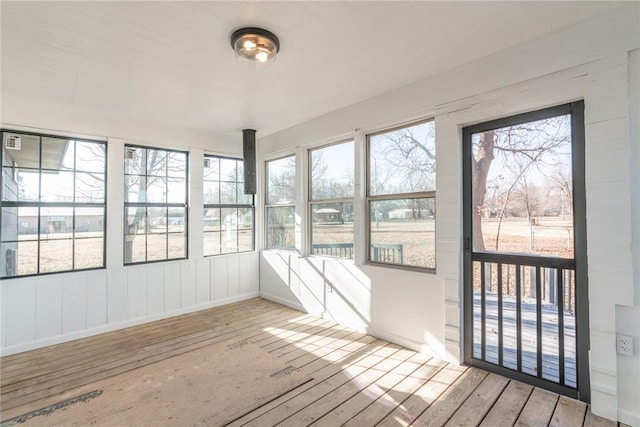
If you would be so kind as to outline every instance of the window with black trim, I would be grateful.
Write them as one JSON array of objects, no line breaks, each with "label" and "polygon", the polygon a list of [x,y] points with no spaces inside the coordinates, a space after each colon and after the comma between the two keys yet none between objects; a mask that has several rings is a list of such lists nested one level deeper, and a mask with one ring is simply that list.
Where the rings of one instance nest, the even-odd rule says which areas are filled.
[{"label": "window with black trim", "polygon": [[266,232],[265,249],[278,249],[295,250],[295,213],[296,163],[294,155],[266,162]]},{"label": "window with black trim", "polygon": [[372,263],[387,264],[434,270],[436,266],[435,253],[435,208],[436,186],[435,129],[434,121],[423,121],[398,128],[367,135],[367,173],[368,239],[369,243],[368,260]]},{"label": "window with black trim", "polygon": [[12,131],[2,131],[2,153],[0,239],[0,274],[2,278],[98,268],[105,268],[105,238],[106,142]]},{"label": "window with black trim", "polygon": [[125,150],[125,194],[124,213],[125,219],[124,242],[124,263],[129,264],[187,258],[188,190],[188,156],[188,152],[126,145]]},{"label": "window with black trim", "polygon": [[354,141],[352,140],[309,150],[309,183],[310,187],[309,196],[311,236],[311,253],[315,254],[349,259],[353,258],[354,233],[353,222],[353,204],[355,176],[354,171]]},{"label": "window with black trim", "polygon": [[204,256],[253,251],[254,247],[254,222],[255,212],[253,195],[244,195],[243,168],[243,160],[210,155],[205,155],[204,162],[204,180],[203,184],[204,208]]}]

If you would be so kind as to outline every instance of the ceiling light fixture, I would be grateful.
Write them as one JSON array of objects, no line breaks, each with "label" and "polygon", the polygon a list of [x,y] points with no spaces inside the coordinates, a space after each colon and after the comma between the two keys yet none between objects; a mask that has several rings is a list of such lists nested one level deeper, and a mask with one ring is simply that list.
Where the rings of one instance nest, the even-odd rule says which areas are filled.
[{"label": "ceiling light fixture", "polygon": [[280,49],[280,45],[278,37],[269,31],[260,28],[250,27],[238,29],[231,34],[231,45],[238,57],[245,60],[258,64],[272,62],[275,58]]}]

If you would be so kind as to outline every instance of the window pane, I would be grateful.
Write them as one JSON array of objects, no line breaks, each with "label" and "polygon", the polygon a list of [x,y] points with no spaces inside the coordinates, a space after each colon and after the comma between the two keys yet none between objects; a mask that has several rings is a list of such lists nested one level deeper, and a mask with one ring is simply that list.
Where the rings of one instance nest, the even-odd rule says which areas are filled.
[{"label": "window pane", "polygon": [[220,159],[220,181],[234,182],[241,181],[243,178],[239,178],[238,171],[238,161],[234,159],[226,159],[222,158],[224,159]]},{"label": "window pane", "polygon": [[353,197],[354,193],[354,142],[350,141],[310,151],[310,164],[311,196],[313,200],[321,199],[344,198]]},{"label": "window pane", "polygon": [[146,174],[146,161],[147,150],[143,148],[133,147],[125,147],[125,173],[128,174],[138,175],[142,175]]},{"label": "window pane", "polygon": [[220,236],[221,238],[220,229],[220,223],[221,213],[219,208],[209,208],[204,210],[204,255],[207,256],[219,254],[221,249]]},{"label": "window pane", "polygon": [[4,277],[33,274],[37,274],[38,241],[21,241],[20,242],[4,243],[0,244],[0,274]]},{"label": "window pane", "polygon": [[166,177],[149,176],[147,179],[147,202],[152,203],[165,203],[167,200],[167,186]]},{"label": "window pane", "polygon": [[18,169],[11,167],[3,167],[2,170],[2,181],[1,179],[2,187],[0,190],[2,200],[7,201],[14,201],[18,200],[18,186],[17,175]]},{"label": "window pane", "polygon": [[[39,136],[12,133],[8,132],[3,132],[3,166],[14,166],[20,168],[39,168],[40,150],[40,140]],[[6,148],[6,143],[10,138],[13,139],[17,138],[20,142],[20,147],[12,148]]]},{"label": "window pane", "polygon": [[244,194],[244,183],[239,183],[238,186],[238,204],[250,205],[254,205],[254,200],[253,195],[249,194]]},{"label": "window pane", "polygon": [[45,240],[50,239],[67,239],[72,237],[73,229],[73,208],[69,207],[42,207],[40,210],[40,227],[41,239]]},{"label": "window pane", "polygon": [[222,222],[221,226],[222,230],[222,246],[221,253],[230,253],[237,252],[238,248],[237,242],[238,234],[238,210],[235,208],[225,208],[221,210],[222,218]]},{"label": "window pane", "polygon": [[219,179],[220,163],[220,159],[215,157],[209,156],[205,156],[209,163],[208,167],[204,167],[204,179],[208,181],[218,181]]},{"label": "window pane", "polygon": [[186,233],[168,233],[168,259],[186,258],[187,254],[186,253],[187,242],[186,241]]},{"label": "window pane", "polygon": [[77,172],[75,175],[75,202],[80,203],[104,203],[104,175],[99,173],[85,173]]},{"label": "window pane", "polygon": [[40,200],[47,202],[73,202],[74,172],[58,171],[53,172],[49,171],[42,171],[41,180],[41,195]]},{"label": "window pane", "polygon": [[203,190],[204,194],[203,195],[205,204],[220,204],[220,199],[219,182],[217,181],[213,182],[209,181],[205,181]]},{"label": "window pane", "polygon": [[291,156],[285,158],[267,162],[267,181],[268,187],[267,204],[292,204],[295,200],[295,189],[296,185],[295,178],[295,157]]},{"label": "window pane", "polygon": [[59,240],[49,240],[43,239],[40,243],[40,273],[72,270],[73,240],[71,239]]},{"label": "window pane", "polygon": [[166,151],[162,150],[147,149],[147,170],[146,174],[150,176],[156,176],[167,177],[167,155]]},{"label": "window pane", "polygon": [[435,175],[436,170],[435,153],[435,131],[434,122],[431,121],[380,134],[369,136],[369,195],[395,194],[428,191],[435,191]]},{"label": "window pane", "polygon": [[277,248],[295,250],[295,207],[269,207],[267,210],[267,234],[266,249],[275,249]]},{"label": "window pane", "polygon": [[126,209],[127,215],[125,225],[125,242],[124,259],[125,263],[138,262],[142,262],[146,260],[146,208],[142,207],[130,207]]},{"label": "window pane", "polygon": [[60,138],[44,137],[42,139],[42,160],[41,169],[60,170],[74,170],[74,141]]},{"label": "window pane", "polygon": [[85,208],[75,208],[75,238],[102,237],[104,233],[104,208],[87,207]]},{"label": "window pane", "polygon": [[81,141],[76,141],[75,147],[76,153],[76,171],[93,172],[104,172],[105,168],[106,148],[106,144]]},{"label": "window pane", "polygon": [[167,217],[167,207],[148,207],[147,210],[147,219],[148,223],[146,232],[151,233],[167,233],[167,226],[168,222]]},{"label": "window pane", "polygon": [[146,179],[144,176],[128,175],[125,178],[125,201],[128,202],[138,203],[142,203],[146,202]]},{"label": "window pane", "polygon": [[401,199],[370,202],[370,261],[375,262],[429,268],[435,268],[435,198],[423,198],[421,199]]},{"label": "window pane", "polygon": [[[18,208],[12,207],[8,208],[3,206],[1,213],[1,219],[2,223],[1,234],[2,241],[14,241],[18,240],[18,236],[20,232],[20,219],[18,215]],[[2,255],[0,253],[0,258]]]},{"label": "window pane", "polygon": [[186,217],[186,212],[185,208],[168,208],[168,232],[184,232],[187,218]]},{"label": "window pane", "polygon": [[185,178],[187,169],[186,165],[187,157],[186,153],[171,152],[167,152],[167,156],[168,176],[172,177],[176,177]]},{"label": "window pane", "polygon": [[40,174],[38,170],[10,168],[5,167],[3,170],[2,197],[4,201],[38,201],[39,197]]},{"label": "window pane", "polygon": [[98,268],[104,266],[103,254],[104,242],[102,238],[82,238],[75,240],[75,245],[74,252],[75,256],[74,263],[74,269]]},{"label": "window pane", "polygon": [[21,240],[38,240],[38,207],[26,207],[12,208],[2,207],[2,241]]},{"label": "window pane", "polygon": [[237,204],[237,199],[236,193],[237,191],[237,187],[235,182],[220,182],[220,204]]},{"label": "window pane", "polygon": [[213,231],[220,231],[220,208],[207,208],[204,212],[204,232]]},{"label": "window pane", "polygon": [[40,212],[39,208],[33,207],[18,207],[19,223],[19,240],[37,240],[39,229],[39,218]]},{"label": "window pane", "polygon": [[311,209],[312,224],[311,225],[312,253],[343,258],[353,258],[353,222],[352,218],[353,210],[353,202],[343,203],[334,203],[312,204]]},{"label": "window pane", "polygon": [[241,252],[254,250],[253,236],[254,220],[254,208],[240,208],[238,211],[238,217],[239,221],[238,226],[238,251]]},{"label": "window pane", "polygon": [[208,256],[217,255],[221,253],[221,241],[220,243],[221,233],[219,232],[204,232],[204,256]]},{"label": "window pane", "polygon": [[167,259],[167,233],[149,233],[147,236],[147,261],[162,260]]},{"label": "window pane", "polygon": [[168,178],[168,190],[167,203],[185,203],[186,199],[186,186],[184,178]]}]

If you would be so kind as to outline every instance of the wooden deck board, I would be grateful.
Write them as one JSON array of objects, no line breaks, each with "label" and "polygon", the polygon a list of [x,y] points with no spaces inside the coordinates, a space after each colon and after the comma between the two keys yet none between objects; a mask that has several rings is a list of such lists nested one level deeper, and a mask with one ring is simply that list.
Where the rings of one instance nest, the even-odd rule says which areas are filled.
[{"label": "wooden deck board", "polygon": [[547,426],[552,416],[559,398],[559,395],[546,390],[535,388],[524,407],[515,425],[520,427],[537,426]]},{"label": "wooden deck board", "polygon": [[442,394],[437,398],[435,402],[412,423],[413,426],[444,426],[451,417],[464,403],[473,392],[482,382],[487,377],[488,373],[476,368],[470,368],[454,383]]},{"label": "wooden deck board", "polygon": [[491,427],[505,425],[512,425],[514,424],[532,392],[534,386],[511,380],[505,390],[491,410],[484,419],[481,425],[483,427]]},{"label": "wooden deck board", "polygon": [[[584,427],[617,427],[615,422],[598,416],[593,414],[588,407],[585,417]],[[621,422],[620,426],[622,427],[623,425]]]},{"label": "wooden deck board", "polygon": [[[305,372],[312,380],[237,418],[231,425],[268,426],[277,425],[304,426],[314,424],[318,426],[347,425],[351,426],[446,425],[509,425],[616,426],[614,422],[595,416],[584,403],[474,368],[454,365],[263,299],[256,298],[240,302],[2,358],[0,362],[0,417],[2,421],[83,393],[101,381],[118,382],[128,372],[230,339],[246,340],[280,359],[287,365]],[[25,425],[42,425],[44,418],[35,418]],[[154,424],[153,419],[141,419],[139,424]],[[108,424],[108,420],[96,420],[98,424]]]},{"label": "wooden deck board", "polygon": [[583,426],[584,422],[587,405],[583,402],[561,396],[556,407],[550,423],[548,427],[566,427]]},{"label": "wooden deck board", "polygon": [[350,420],[344,424],[352,427],[375,425],[399,407],[424,384],[441,370],[447,363],[434,357],[424,362],[422,366],[406,377],[399,383],[377,399]]},{"label": "wooden deck board", "polygon": [[510,380],[497,374],[489,374],[475,390],[472,394],[455,413],[447,423],[446,426],[459,426],[476,425],[479,419],[483,419],[495,403],[507,385]]}]

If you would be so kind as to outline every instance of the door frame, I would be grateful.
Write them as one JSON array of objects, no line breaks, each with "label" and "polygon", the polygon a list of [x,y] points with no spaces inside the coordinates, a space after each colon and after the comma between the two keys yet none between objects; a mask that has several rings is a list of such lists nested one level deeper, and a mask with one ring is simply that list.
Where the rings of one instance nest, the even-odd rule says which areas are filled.
[{"label": "door frame", "polygon": [[[462,279],[463,291],[463,356],[465,364],[482,368],[511,378],[585,401],[590,402],[589,352],[590,346],[587,253],[586,200],[585,171],[585,145],[584,100],[514,115],[469,126],[462,128],[463,196],[462,212],[463,222],[463,275]],[[574,240],[576,302],[576,348],[577,388],[575,389],[538,378],[484,361],[473,358],[473,293],[471,283],[473,271],[473,264],[471,254],[473,246],[472,235],[472,184],[471,180],[472,156],[472,134],[490,130],[553,117],[570,113],[571,123]]]}]

